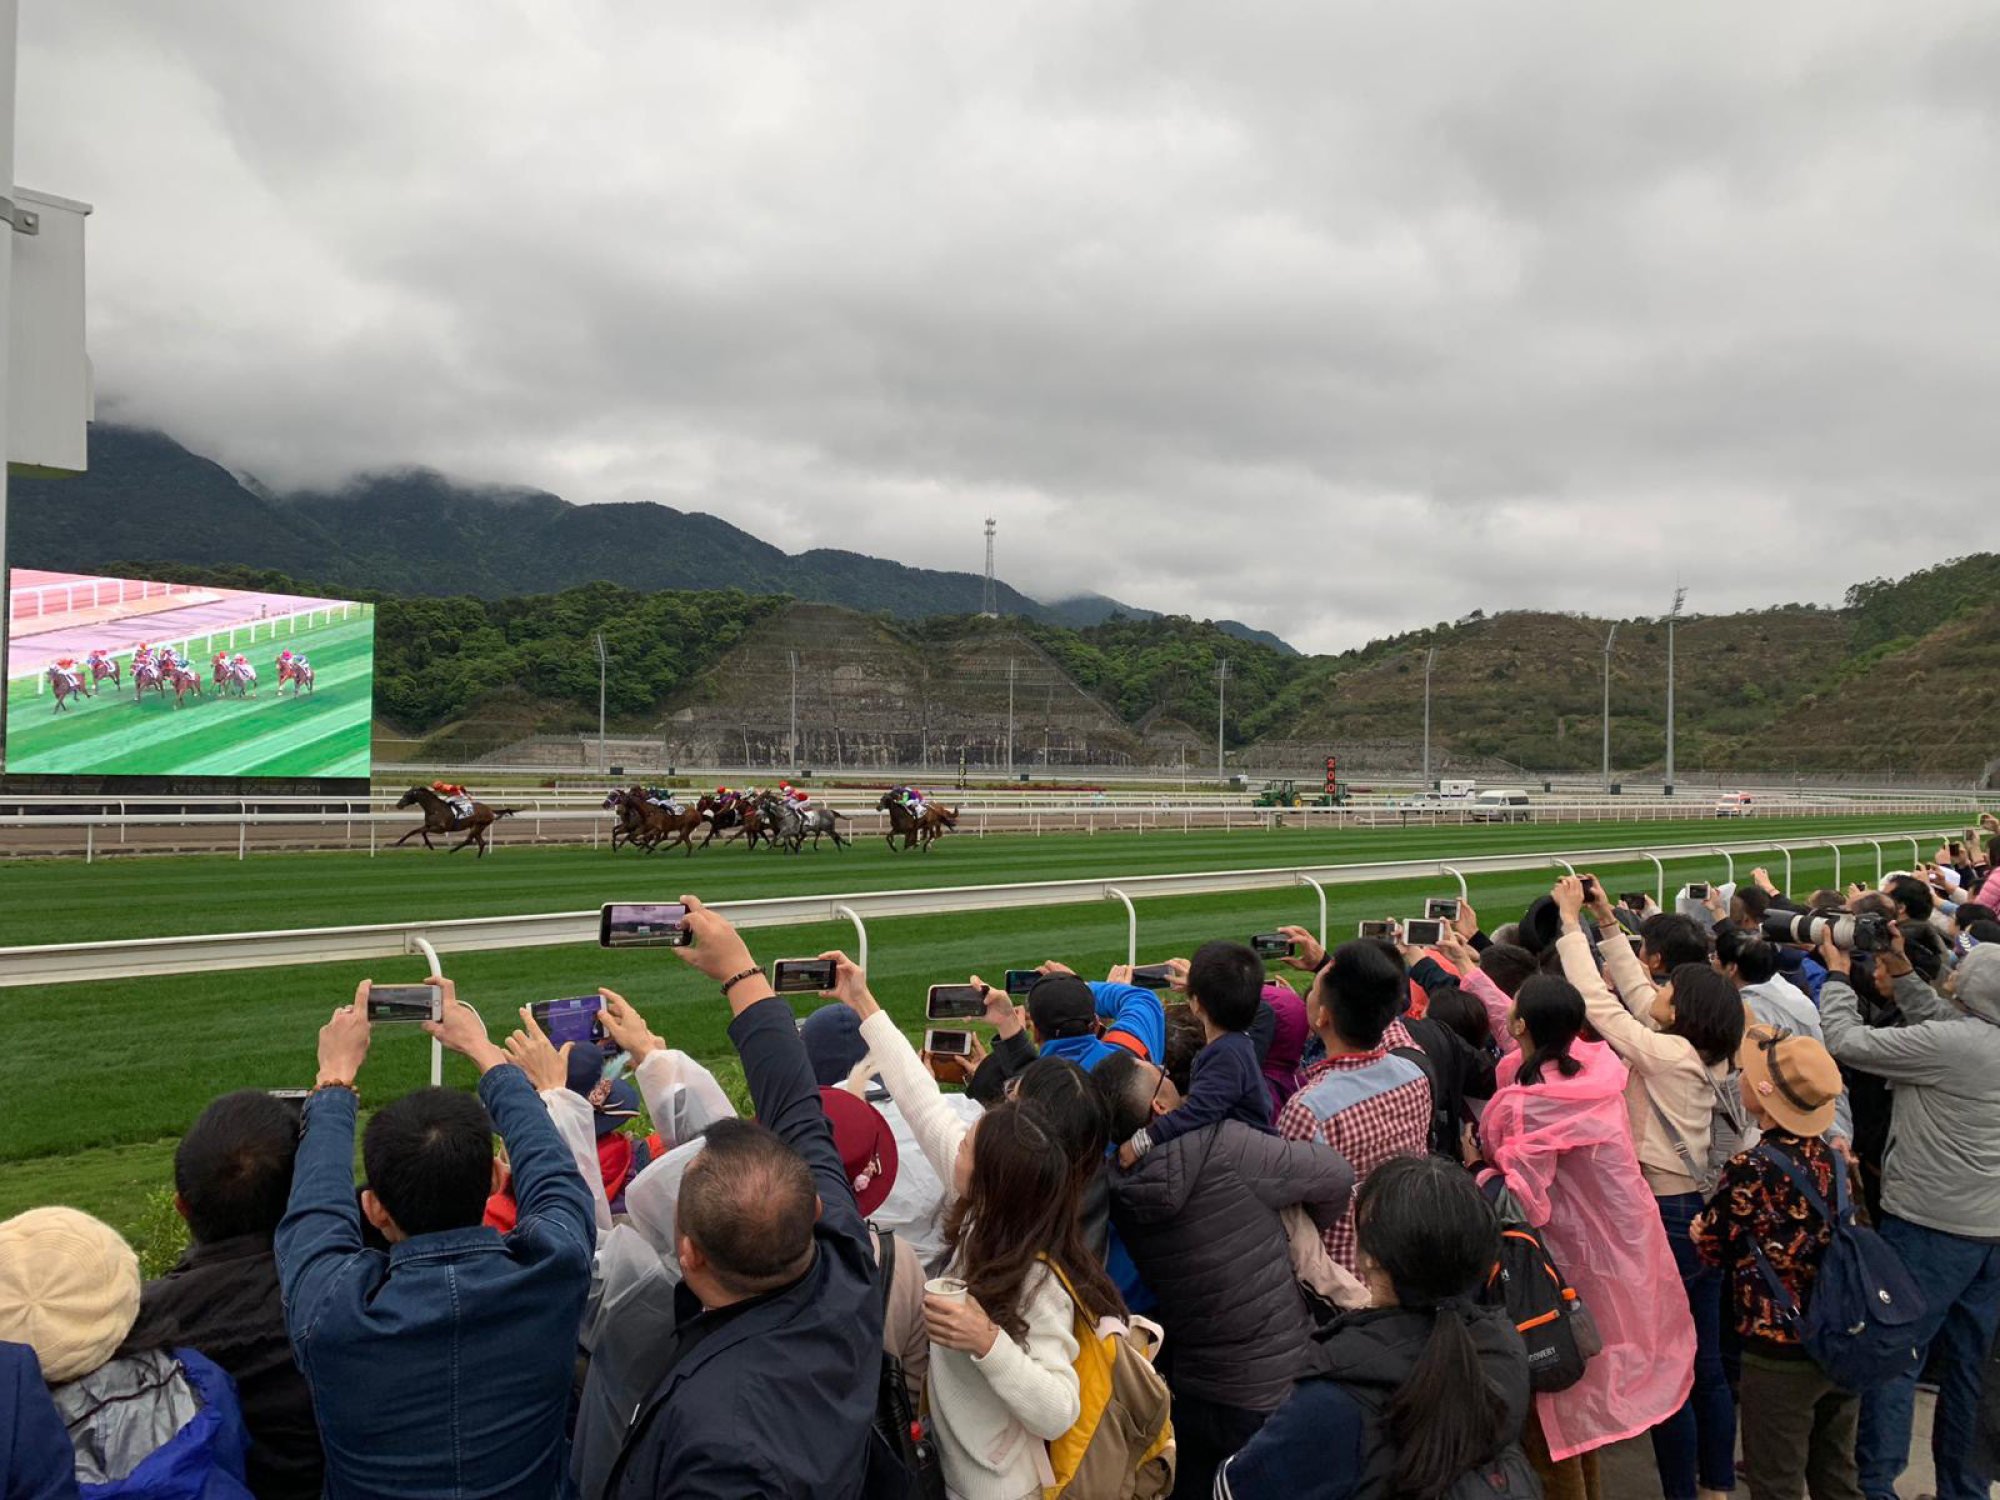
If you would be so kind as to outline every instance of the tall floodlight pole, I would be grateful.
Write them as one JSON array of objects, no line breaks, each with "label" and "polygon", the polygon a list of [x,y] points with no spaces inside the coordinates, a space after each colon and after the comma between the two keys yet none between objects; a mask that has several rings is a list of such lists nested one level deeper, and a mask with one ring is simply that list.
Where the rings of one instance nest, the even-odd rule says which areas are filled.
[{"label": "tall floodlight pole", "polygon": [[791,679],[789,755],[790,767],[794,775],[798,773],[799,765],[798,731],[797,726],[798,658],[797,650],[788,650]]},{"label": "tall floodlight pole", "polygon": [[1684,587],[1677,586],[1668,620],[1667,649],[1665,794],[1672,795],[1675,779],[1674,760],[1675,738],[1675,625],[1681,613],[1686,591]]},{"label": "tall floodlight pole", "polygon": [[985,551],[985,567],[982,597],[982,614],[988,617],[997,617],[997,593],[995,571],[995,544],[996,520],[989,516],[984,523]]},{"label": "tall floodlight pole", "polygon": [[597,632],[594,637],[596,654],[600,665],[600,721],[599,730],[600,774],[608,770],[608,758],[606,748],[606,703],[607,653],[602,632]]},{"label": "tall floodlight pole", "polygon": [[1224,779],[1225,768],[1224,749],[1224,714],[1226,690],[1226,683],[1230,662],[1228,658],[1221,658],[1218,664],[1217,679],[1218,701],[1217,746],[1218,781]]},{"label": "tall floodlight pole", "polygon": [[1434,647],[1427,650],[1424,673],[1423,785],[1423,791],[1428,792],[1431,788],[1431,680],[1437,652]]},{"label": "tall floodlight pole", "polygon": [[1014,773],[1014,722],[1015,700],[1015,677],[1016,661],[1011,656],[1008,663],[1008,708],[1006,746],[1006,770],[1010,777]]},{"label": "tall floodlight pole", "polygon": [[1611,656],[1618,624],[1613,623],[1609,629],[1603,650],[1604,664],[1602,732],[1603,753],[1602,762],[1604,784],[1607,792],[1611,785],[1610,728]]}]

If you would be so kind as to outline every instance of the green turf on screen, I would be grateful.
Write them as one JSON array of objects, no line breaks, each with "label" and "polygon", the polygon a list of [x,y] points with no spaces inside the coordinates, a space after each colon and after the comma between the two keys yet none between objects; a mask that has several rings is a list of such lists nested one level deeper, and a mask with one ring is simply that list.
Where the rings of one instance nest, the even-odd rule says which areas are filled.
[{"label": "green turf on screen", "polygon": [[[123,688],[104,682],[97,697],[71,699],[66,712],[56,713],[45,685],[38,694],[36,678],[16,679],[9,684],[7,770],[15,774],[188,775],[299,777],[367,777],[370,768],[373,656],[373,619],[358,619],[307,628],[244,649],[259,673],[257,696],[238,698],[222,694],[213,684],[207,657],[196,653],[194,664],[203,676],[202,695],[177,708],[172,693],[136,698],[127,658]],[[316,676],[313,692],[295,695],[290,685],[279,693],[274,662],[285,647],[310,657]]]}]

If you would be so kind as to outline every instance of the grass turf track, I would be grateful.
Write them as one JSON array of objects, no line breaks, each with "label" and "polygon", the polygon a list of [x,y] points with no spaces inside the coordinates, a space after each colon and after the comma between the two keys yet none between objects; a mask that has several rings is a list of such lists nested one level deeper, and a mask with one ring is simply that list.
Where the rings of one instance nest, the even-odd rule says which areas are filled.
[{"label": "grass turf track", "polygon": [[[372,618],[309,628],[246,652],[259,672],[258,697],[234,698],[217,694],[206,657],[195,658],[203,679],[203,696],[176,710],[172,695],[149,694],[135,702],[128,660],[122,690],[106,682],[96,698],[72,700],[67,713],[52,712],[52,697],[31,679],[15,680],[9,687],[7,769],[15,773],[51,773],[365,777],[369,774],[373,675]],[[314,690],[295,699],[291,689],[277,693],[275,657],[285,645],[310,657],[316,674]]]},{"label": "grass turf track", "polygon": [[[825,891],[1435,856],[1721,838],[1731,841],[1891,829],[1896,819],[1763,820],[1726,825],[1595,825],[1299,834],[1295,832],[965,838],[929,856],[890,857],[886,850],[795,859],[716,850],[692,862],[563,849],[512,849],[475,866],[463,855],[329,856],[22,863],[0,869],[7,943],[143,931],[186,932],[586,907],[602,900],[677,896],[685,888],[714,899],[813,889]],[[317,1028],[362,977],[418,979],[414,961],[396,959],[0,992],[0,1217],[40,1202],[71,1201],[123,1226],[136,1221],[144,1196],[168,1181],[174,1136],[218,1091],[310,1084]],[[1059,958],[1089,975],[1123,959],[1123,913],[1109,903],[871,922],[871,978],[878,997],[914,1035],[928,984]],[[667,952],[607,952],[591,946],[452,956],[451,973],[497,1035],[522,1003],[611,985],[637,1003],[669,1042],[711,1062],[729,1058],[726,1009],[709,984]],[[1317,916],[1311,892],[1301,889],[1140,901],[1141,960]],[[1410,914],[1425,895],[1453,893],[1448,877],[1329,889],[1329,933],[1338,939],[1363,917]],[[424,1082],[429,1048],[421,1035],[384,1032],[362,1077],[364,1100],[379,1102]],[[1472,877],[1471,896],[1489,927],[1512,918],[1551,880],[1538,871]],[[765,961],[852,943],[845,923],[751,933],[753,951]],[[1594,867],[1612,889],[1651,886],[1650,862],[1601,860]],[[1832,881],[1832,855],[1795,852],[1795,885],[1803,891]],[[1721,860],[1695,852],[1667,862],[1670,880],[1724,876]],[[1843,875],[1874,875],[1873,849],[1854,841],[1844,848]],[[470,1069],[448,1059],[447,1081],[470,1084]],[[1946,826],[1953,819],[1932,817],[1901,826]]]}]

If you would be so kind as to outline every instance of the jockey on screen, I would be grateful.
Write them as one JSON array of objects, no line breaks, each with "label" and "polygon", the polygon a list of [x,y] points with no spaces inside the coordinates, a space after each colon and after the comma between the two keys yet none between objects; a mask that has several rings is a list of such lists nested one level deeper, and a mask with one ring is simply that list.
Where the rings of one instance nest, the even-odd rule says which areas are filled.
[{"label": "jockey on screen", "polygon": [[82,686],[81,674],[77,671],[74,658],[67,657],[56,660],[53,670],[59,673],[73,690]]}]

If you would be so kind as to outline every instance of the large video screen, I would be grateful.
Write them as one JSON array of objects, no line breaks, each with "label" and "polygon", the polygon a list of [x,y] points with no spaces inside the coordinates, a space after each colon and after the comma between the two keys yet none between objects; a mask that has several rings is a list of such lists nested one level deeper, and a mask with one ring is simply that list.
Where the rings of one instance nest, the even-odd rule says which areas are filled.
[{"label": "large video screen", "polygon": [[323,778],[366,778],[370,771],[374,607],[340,600],[19,569],[10,574],[5,769],[11,775],[42,774]]}]

